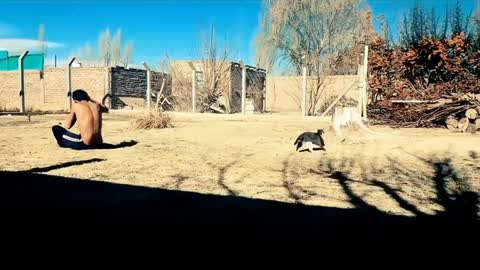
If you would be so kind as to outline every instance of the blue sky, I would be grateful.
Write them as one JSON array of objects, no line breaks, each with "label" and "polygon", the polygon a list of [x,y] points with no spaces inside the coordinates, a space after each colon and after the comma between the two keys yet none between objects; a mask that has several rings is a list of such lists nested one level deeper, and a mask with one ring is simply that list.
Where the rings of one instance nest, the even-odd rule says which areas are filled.
[{"label": "blue sky", "polygon": [[[112,33],[121,27],[124,42],[131,40],[134,45],[134,63],[145,61],[156,64],[166,52],[171,59],[191,59],[198,56],[201,34],[209,31],[211,24],[215,25],[218,43],[225,44],[233,51],[233,61],[242,59],[254,65],[255,52],[253,46],[253,41],[258,29],[261,0],[140,0],[136,1],[130,0],[67,0],[63,1],[49,0],[30,1],[26,0],[0,0],[0,48],[6,44],[13,45],[17,43],[27,44],[38,37],[38,27],[41,23],[45,24],[47,41],[49,46],[49,58],[56,54],[59,59],[64,59],[87,44],[97,49],[99,33],[108,27]],[[393,31],[403,12],[413,5],[415,0],[368,0],[375,15],[383,14],[389,19]],[[439,10],[443,10],[447,0],[422,0],[423,4],[428,7],[435,7]],[[473,10],[477,0],[463,0],[465,11]],[[453,0],[448,0],[452,6]]]},{"label": "blue sky", "polygon": [[[375,16],[382,14],[387,17],[393,34],[398,33],[399,25],[403,18],[403,14],[409,10],[410,8],[414,6],[416,0],[367,0]],[[447,6],[447,4],[450,9],[455,7],[456,1],[454,0],[418,0],[429,12],[433,8],[435,8],[437,16],[440,16],[442,19]],[[480,1],[478,0],[462,0],[462,4],[464,12],[468,14],[475,11],[477,5]],[[377,29],[379,24],[376,24]]]}]

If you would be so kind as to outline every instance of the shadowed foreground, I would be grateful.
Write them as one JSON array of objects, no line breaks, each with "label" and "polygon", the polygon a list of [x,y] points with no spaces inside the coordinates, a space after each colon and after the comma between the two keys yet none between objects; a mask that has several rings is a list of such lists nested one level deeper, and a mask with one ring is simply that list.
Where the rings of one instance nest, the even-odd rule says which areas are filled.
[{"label": "shadowed foreground", "polygon": [[203,194],[92,181],[39,174],[54,169],[94,162],[102,162],[101,158],[62,164],[20,172],[1,171],[0,203],[4,217],[4,225],[28,224],[30,226],[47,226],[52,224],[56,226],[75,225],[138,225],[142,224],[175,225],[174,231],[212,231],[218,229],[235,231],[233,225],[240,225],[241,230],[268,236],[282,233],[282,237],[334,238],[338,235],[359,235],[366,236],[409,235],[434,236],[438,233],[447,234],[478,236],[478,195],[473,192],[463,192],[452,197],[447,193],[445,179],[452,173],[448,163],[432,163],[435,169],[434,179],[438,201],[446,210],[434,215],[423,214],[397,195],[395,190],[383,183],[374,182],[406,209],[417,214],[413,217],[394,215],[383,212],[365,202],[350,189],[348,177],[341,171],[330,167],[327,172],[331,178],[339,183],[352,204],[356,208],[348,209],[303,205],[231,196],[223,196]]}]

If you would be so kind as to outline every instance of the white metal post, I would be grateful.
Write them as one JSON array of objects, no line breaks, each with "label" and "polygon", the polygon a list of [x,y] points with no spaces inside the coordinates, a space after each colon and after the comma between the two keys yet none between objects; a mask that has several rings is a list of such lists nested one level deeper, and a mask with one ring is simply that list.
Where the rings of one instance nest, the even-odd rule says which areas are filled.
[{"label": "white metal post", "polygon": [[302,111],[302,116],[306,116],[307,97],[307,68],[305,65],[303,68],[303,79],[302,96],[302,105],[301,103]]},{"label": "white metal post", "polygon": [[360,114],[362,113],[363,103],[363,83],[364,85],[363,75],[364,71],[363,70],[363,61],[364,59],[363,54],[362,52],[359,56],[358,61],[358,68],[357,73],[358,79],[357,77],[358,94],[359,92],[358,101],[358,110]]},{"label": "white metal post", "polygon": [[147,72],[147,87],[146,91],[147,107],[149,109],[151,109],[151,70],[148,64],[144,62],[143,63],[143,64]]},{"label": "white metal post", "polygon": [[147,108],[150,109],[151,107],[151,71],[149,70],[147,70]]},{"label": "white metal post", "polygon": [[196,73],[197,73],[194,69],[192,72],[192,112],[195,113],[196,111],[196,89],[197,85],[196,78]]},{"label": "white metal post", "polygon": [[192,71],[192,112],[195,113],[196,111],[196,97],[197,79],[197,72],[194,64],[192,61],[188,62],[188,63]]},{"label": "white metal post", "polygon": [[25,113],[26,109],[25,102],[25,96],[24,77],[24,68],[23,63],[24,57],[30,52],[28,51],[24,51],[20,56],[18,62],[19,74],[20,92],[19,90],[20,100],[20,111],[21,113]]}]

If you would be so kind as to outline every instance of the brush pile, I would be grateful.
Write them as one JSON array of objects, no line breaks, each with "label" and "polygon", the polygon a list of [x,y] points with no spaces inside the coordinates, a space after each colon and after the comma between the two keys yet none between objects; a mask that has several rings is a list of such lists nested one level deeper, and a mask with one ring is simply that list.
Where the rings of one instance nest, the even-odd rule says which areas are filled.
[{"label": "brush pile", "polygon": [[[473,125],[479,122],[478,117],[480,110],[480,50],[471,44],[462,33],[455,35],[451,38],[442,40],[428,39],[422,40],[418,46],[411,47],[408,51],[397,48],[389,48],[382,39],[374,39],[370,45],[369,64],[369,90],[371,94],[371,102],[369,106],[369,117],[376,123],[400,127],[431,127],[446,126],[453,131],[473,131]],[[462,123],[455,126],[455,120]]]}]

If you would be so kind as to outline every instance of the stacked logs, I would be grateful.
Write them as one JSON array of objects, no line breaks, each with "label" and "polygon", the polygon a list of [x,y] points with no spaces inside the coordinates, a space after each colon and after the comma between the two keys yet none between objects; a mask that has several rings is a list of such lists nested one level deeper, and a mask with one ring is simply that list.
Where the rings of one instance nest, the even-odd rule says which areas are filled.
[{"label": "stacked logs", "polygon": [[475,108],[471,108],[465,111],[463,117],[458,118],[453,115],[449,116],[446,121],[446,126],[450,131],[455,132],[476,133],[476,131],[480,130],[480,106]]}]

